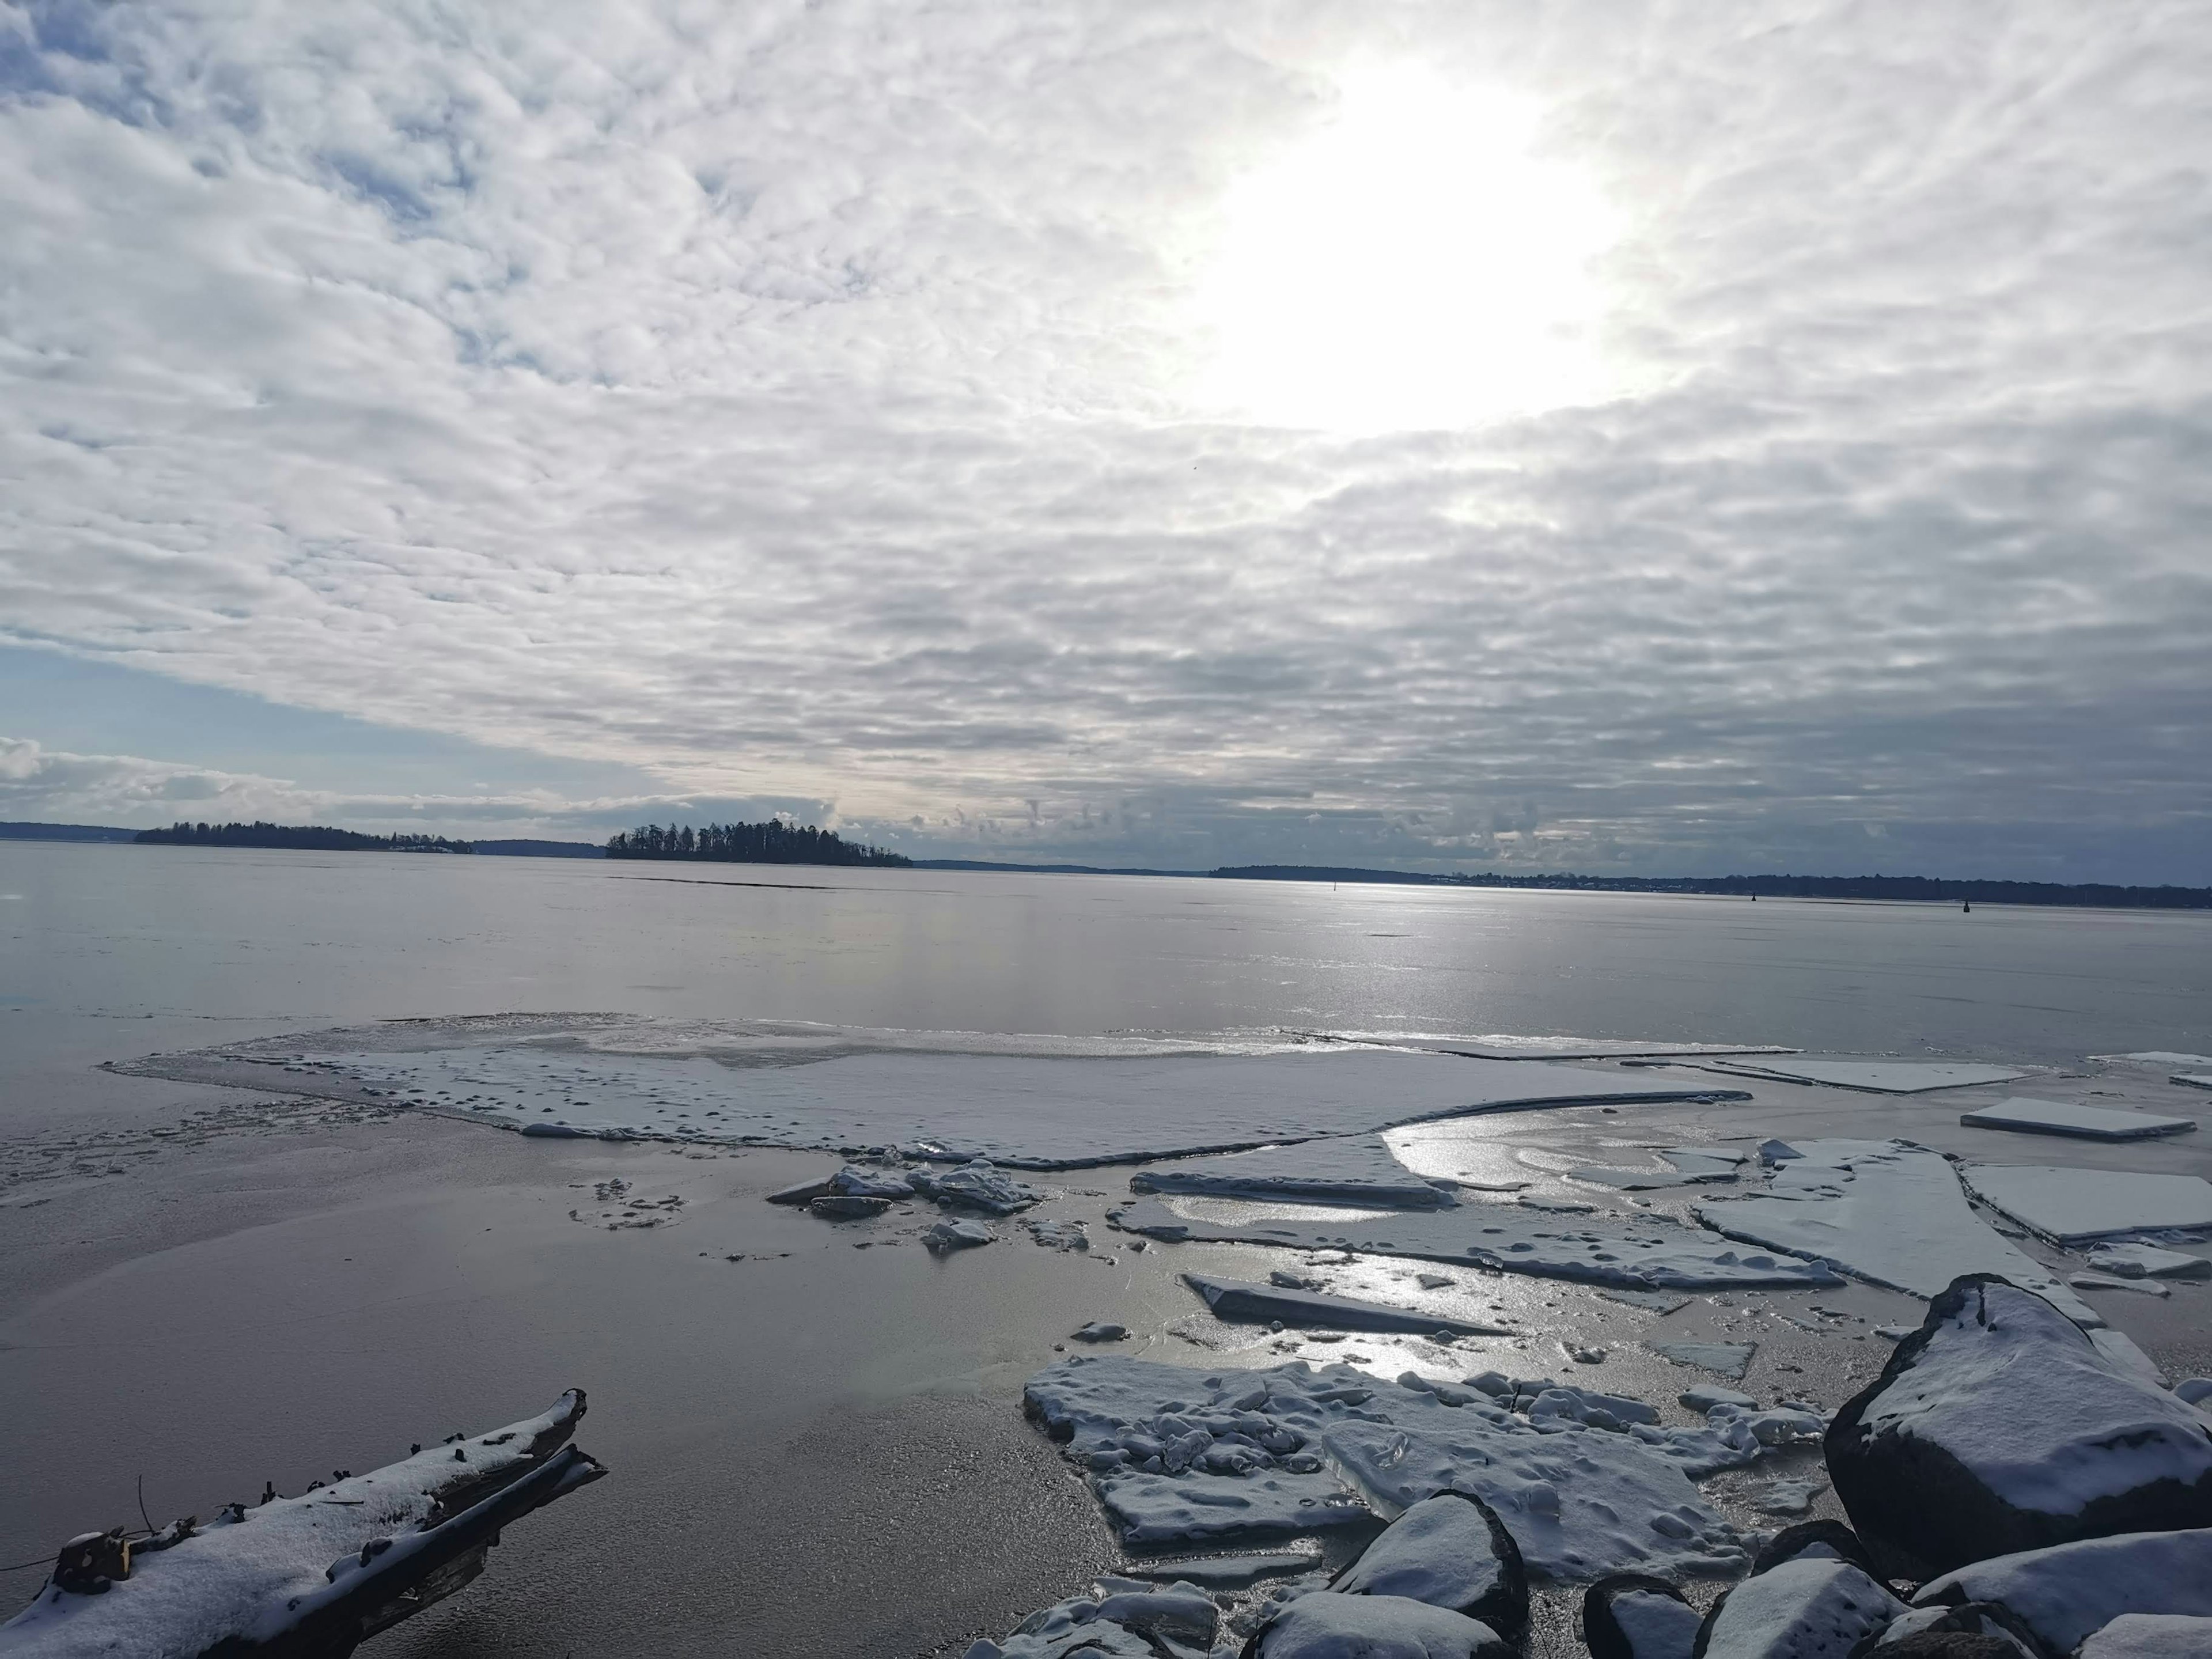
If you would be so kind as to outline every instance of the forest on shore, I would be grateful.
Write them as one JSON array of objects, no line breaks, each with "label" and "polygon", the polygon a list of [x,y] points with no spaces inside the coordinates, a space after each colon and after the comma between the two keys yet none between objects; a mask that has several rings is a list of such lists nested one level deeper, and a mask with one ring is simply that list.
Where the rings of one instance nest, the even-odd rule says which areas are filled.
[{"label": "forest on shore", "polygon": [[169,828],[137,832],[136,843],[314,850],[389,851],[467,854],[475,851],[471,843],[437,836],[398,834],[379,836],[325,826],[285,826],[262,821],[216,824],[179,822]]},{"label": "forest on shore", "polygon": [[834,832],[772,820],[759,823],[708,824],[701,828],[647,825],[611,837],[605,848],[608,858],[755,863],[910,867],[911,860],[905,856],[860,843],[847,842]]}]

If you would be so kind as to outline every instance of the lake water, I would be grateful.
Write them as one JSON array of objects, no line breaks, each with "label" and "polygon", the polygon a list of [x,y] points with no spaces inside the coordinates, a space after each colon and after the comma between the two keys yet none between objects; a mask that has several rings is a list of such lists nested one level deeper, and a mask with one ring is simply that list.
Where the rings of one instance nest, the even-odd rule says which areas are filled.
[{"label": "lake water", "polygon": [[[1265,1274],[1239,1245],[1062,1254],[1015,1242],[938,1261],[915,1247],[852,1249],[852,1235],[759,1200],[779,1184],[822,1172],[819,1155],[535,1140],[410,1113],[369,1123],[238,1091],[111,1074],[100,1062],[379,1018],[566,1011],[981,1033],[1386,1031],[1746,1043],[2056,1063],[2121,1050],[2212,1051],[2212,915],[1894,906],[937,872],[848,871],[0,843],[0,1419],[10,1425],[0,1563],[33,1559],[76,1531],[136,1520],[138,1476],[156,1520],[399,1455],[409,1443],[528,1415],[573,1382],[593,1394],[580,1439],[613,1475],[514,1529],[478,1585],[376,1642],[385,1659],[772,1651],[801,1656],[951,1653],[1077,1588],[1116,1553],[1088,1496],[1018,1413],[1020,1386],[1084,1317],[1121,1319],[1159,1357],[1213,1364],[1167,1334],[1192,1311],[1180,1269]],[[1753,1104],[1637,1115],[1631,1134],[1758,1131],[1964,1136],[1951,1096],[1926,1104],[1757,1085]],[[1607,1383],[1663,1400],[1670,1379],[1632,1369],[1650,1318],[1556,1280],[1482,1284],[1531,1334],[1479,1364],[1544,1366],[1559,1333],[1616,1347]],[[1863,1358],[1770,1320],[1753,1386],[1847,1393]],[[592,1183],[615,1176],[688,1202],[678,1227],[609,1234],[567,1218]],[[2171,1365],[2212,1365],[2195,1302],[2115,1310]],[[2194,1146],[2035,1150],[2115,1167],[2208,1167]],[[1039,1213],[1099,1219],[1123,1172],[1080,1171]],[[1858,1285],[1822,1297],[1876,1321],[1917,1317],[1908,1299]],[[1540,1143],[1555,1114],[1468,1128]],[[1720,1334],[1702,1304],[1667,1317],[1670,1334]],[[31,1592],[37,1571],[0,1577],[0,1607]],[[2145,1072],[2137,1104],[2179,1091]],[[1616,1130],[1585,1112],[1581,1144]]]}]

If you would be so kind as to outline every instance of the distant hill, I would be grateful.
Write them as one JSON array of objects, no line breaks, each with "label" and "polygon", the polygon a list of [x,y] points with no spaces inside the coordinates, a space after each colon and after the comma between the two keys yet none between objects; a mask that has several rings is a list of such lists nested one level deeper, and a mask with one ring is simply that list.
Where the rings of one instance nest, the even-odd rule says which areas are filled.
[{"label": "distant hill", "polygon": [[473,853],[472,844],[441,837],[410,835],[371,836],[326,826],[283,826],[262,821],[212,825],[179,822],[167,829],[141,831],[133,837],[137,843],[311,850],[381,851],[465,854]]},{"label": "distant hill", "polygon": [[82,842],[130,842],[141,832],[132,829],[111,826],[46,823],[32,822],[0,822],[0,840],[17,840]]},{"label": "distant hill", "polygon": [[698,830],[672,824],[665,830],[651,824],[609,838],[605,854],[611,859],[623,859],[836,866],[911,866],[911,860],[903,855],[843,840],[835,833],[811,826],[793,826],[773,820],[760,823],[708,824]]},{"label": "distant hill", "polygon": [[605,848],[596,843],[522,838],[524,839],[477,840],[471,843],[477,855],[529,857],[600,859],[606,856]]}]

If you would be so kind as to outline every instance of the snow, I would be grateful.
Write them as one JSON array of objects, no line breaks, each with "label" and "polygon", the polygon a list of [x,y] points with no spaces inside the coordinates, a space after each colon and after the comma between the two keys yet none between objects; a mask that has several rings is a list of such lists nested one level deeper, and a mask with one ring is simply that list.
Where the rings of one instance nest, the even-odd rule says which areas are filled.
[{"label": "snow", "polygon": [[686,1140],[814,1148],[894,1146],[936,1163],[983,1158],[1015,1169],[1072,1168],[1365,1133],[1429,1119],[1585,1102],[1618,1104],[1712,1097],[1716,1091],[1545,1062],[1480,1060],[1372,1048],[1219,1054],[1044,1055],[1001,1053],[867,1052],[823,1059],[748,1054],[744,1065],[710,1058],[549,1046],[548,1041],[406,1051],[357,1048],[312,1054],[317,1076],[374,1088],[392,1104],[432,1107],[515,1128],[528,1121]]},{"label": "snow", "polygon": [[1608,1603],[1612,1619],[1627,1641],[1633,1659],[1690,1659],[1702,1617],[1698,1611],[1680,1600],[1650,1590],[1632,1589],[1614,1595]]},{"label": "snow", "polygon": [[2077,1659],[2203,1659],[2212,1653],[2212,1619],[2169,1614],[2129,1613],[2119,1617],[2090,1637],[2079,1650]]},{"label": "snow", "polygon": [[1257,1659],[1504,1659],[1510,1650],[1488,1626],[1448,1609],[1398,1596],[1345,1595],[1324,1591],[1303,1595],[1286,1604],[1263,1629],[1255,1649]]},{"label": "snow", "polygon": [[1699,1367],[1738,1381],[1743,1376],[1756,1350],[1756,1344],[1647,1340],[1642,1346],[1675,1364]]},{"label": "snow", "polygon": [[1905,1607],[1864,1571],[1845,1562],[1800,1558],[1784,1562],[1734,1588],[1712,1619],[1703,1650],[1703,1659],[1848,1659],[1861,1643],[1905,1612]]},{"label": "snow", "polygon": [[1290,1327],[1329,1330],[1401,1331],[1425,1334],[1447,1329],[1457,1334],[1511,1335],[1505,1328],[1425,1312],[1271,1285],[1255,1284],[1186,1272],[1182,1279],[1202,1296],[1217,1317],[1243,1321],[1279,1321]]},{"label": "snow", "polygon": [[1266,1199],[1323,1204],[1353,1204],[1388,1209],[1444,1207],[1455,1201],[1448,1190],[1407,1170],[1379,1133],[1312,1140],[1290,1146],[1149,1168],[1131,1176],[1132,1191]]},{"label": "snow", "polygon": [[243,1509],[239,1520],[224,1512],[169,1549],[133,1554],[131,1576],[100,1595],[76,1595],[47,1587],[30,1606],[0,1627],[0,1650],[27,1659],[162,1659],[200,1653],[231,1638],[253,1644],[275,1640],[296,1624],[301,1602],[332,1590],[332,1565],[357,1566],[364,1547],[379,1539],[404,1550],[410,1539],[426,1539],[438,1498],[459,1484],[533,1466],[532,1443],[564,1431],[580,1409],[577,1397],[567,1395],[548,1413],[472,1439],[433,1446],[394,1464],[292,1498]]},{"label": "snow", "polygon": [[1821,1264],[1738,1249],[1664,1217],[1649,1214],[1566,1222],[1515,1205],[1476,1203],[1444,1212],[1317,1220],[1284,1218],[1239,1223],[1182,1217],[1155,1199],[1134,1201],[1114,1218],[1124,1230],[1161,1239],[1245,1243],[1310,1249],[1331,1248],[1493,1267],[1507,1271],[1636,1289],[1770,1285],[1826,1285],[1841,1281]]},{"label": "snow", "polygon": [[1439,1495],[1410,1506],[1329,1588],[1342,1593],[1405,1597],[1438,1607],[1467,1611],[1487,1598],[1526,1593],[1494,1545],[1488,1522],[1478,1507],[1459,1496]]},{"label": "snow", "polygon": [[2029,1230],[2061,1243],[2115,1235],[2212,1227],[2212,1184],[2196,1176],[2014,1165],[1968,1165],[1963,1174],[1967,1185],[1985,1201]]},{"label": "snow", "polygon": [[1871,1059],[1797,1059],[1766,1062],[1737,1061],[1718,1070],[1878,1093],[1911,1094],[1949,1088],[1998,1084],[2016,1080],[2027,1073],[2009,1067],[1951,1062],[1921,1062]]},{"label": "snow", "polygon": [[2016,1510],[2070,1518],[2100,1498],[2115,1498],[2167,1479],[2188,1486],[2212,1479],[2212,1433],[2185,1402],[2112,1365],[2088,1337],[2042,1298],[2011,1286],[1990,1285],[1968,1293],[1954,1313],[1936,1323],[1911,1364],[1867,1400],[1860,1420],[1863,1432],[1918,1441],[1945,1451],[1988,1489]]},{"label": "snow", "polygon": [[2139,1243],[2105,1243],[2094,1245],[2087,1251],[2088,1264],[2097,1271],[2121,1278],[2212,1278],[2212,1260]]},{"label": "snow", "polygon": [[1967,1273],[1993,1273],[2047,1296],[2081,1324],[2100,1325],[2102,1318],[2039,1263],[2014,1247],[1976,1217],[1948,1159],[1909,1142],[1827,1139],[1796,1143],[1798,1157],[1777,1164],[1768,1196],[1707,1200],[1692,1209],[1701,1221],[1728,1237],[1825,1259],[1855,1277],[1929,1299]]},{"label": "snow", "polygon": [[2127,1534],[2015,1553],[1973,1564],[1928,1583],[1914,1597],[1915,1605],[1951,1604],[1968,1601],[1997,1601],[2022,1620],[2034,1635],[2055,1653],[2070,1653],[2087,1637],[2125,1613],[2212,1617],[2212,1528],[2177,1532]]},{"label": "snow", "polygon": [[1960,1121],[1962,1126],[2114,1141],[2130,1140],[2188,1132],[2197,1128],[2196,1120],[2016,1097],[1963,1113]]}]

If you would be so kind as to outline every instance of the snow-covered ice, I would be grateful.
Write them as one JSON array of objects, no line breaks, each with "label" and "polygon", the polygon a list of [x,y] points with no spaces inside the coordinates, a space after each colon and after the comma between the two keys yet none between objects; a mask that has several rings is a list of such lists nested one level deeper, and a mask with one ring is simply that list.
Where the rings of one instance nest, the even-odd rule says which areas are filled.
[{"label": "snow-covered ice", "polygon": [[2197,1127],[2194,1119],[2086,1106],[2014,1096],[1991,1106],[1978,1108],[1961,1114],[1961,1126],[2113,1141],[2145,1139],[2189,1132]]},{"label": "snow-covered ice", "polygon": [[1793,1143],[1797,1157],[1778,1163],[1767,1196],[1706,1200],[1693,1209],[1699,1219],[1727,1236],[1829,1261],[1855,1277],[1929,1299],[1966,1273],[1993,1273],[2047,1296],[2084,1325],[2100,1324],[2102,1319],[2052,1273],[2012,1245],[1974,1215],[1950,1163],[1937,1153],[1905,1142],[1823,1139]]},{"label": "snow-covered ice", "polygon": [[1187,1272],[1182,1278],[1203,1297],[1217,1317],[1243,1321],[1277,1321],[1293,1328],[1329,1330],[1395,1331],[1427,1333],[1443,1330],[1459,1334],[1511,1335],[1505,1328],[1462,1320],[1457,1317],[1324,1294],[1303,1289],[1250,1283]]},{"label": "snow-covered ice", "polygon": [[2185,1073],[2173,1074],[2169,1080],[2175,1084],[2198,1089],[2212,1090],[2212,1073]]},{"label": "snow-covered ice", "polygon": [[2171,1532],[2130,1533],[2009,1554],[1973,1563],[1923,1584],[1913,1598],[1916,1606],[1949,1605],[1972,1601],[1996,1602],[2017,1616],[2053,1653],[2069,1654],[2091,1634],[2126,1613],[2147,1613],[2212,1619],[2212,1528]]},{"label": "snow-covered ice", "polygon": [[914,1190],[943,1201],[981,1209],[997,1215],[1010,1215],[1037,1203],[1040,1195],[1028,1185],[997,1169],[988,1158],[978,1158],[951,1170],[939,1172],[923,1170],[915,1171],[909,1178]]},{"label": "snow-covered ice", "polygon": [[2204,1659],[2212,1654],[2212,1618],[2193,1618],[2181,1615],[2130,1613],[2120,1616],[2089,1637],[2078,1651],[2078,1659]]},{"label": "snow-covered ice", "polygon": [[1129,1180],[1133,1192],[1237,1197],[1323,1204],[1349,1204],[1389,1209],[1445,1207],[1455,1202],[1448,1188],[1413,1174],[1401,1163],[1381,1134],[1322,1139],[1236,1154],[1166,1164],[1137,1172]]},{"label": "snow-covered ice", "polygon": [[2212,1184],[2196,1176],[2039,1166],[1982,1164],[1967,1166],[1962,1173],[1967,1184],[1984,1201],[2033,1231],[2061,1243],[2128,1234],[2212,1228]]},{"label": "snow-covered ice", "polygon": [[2147,1277],[2193,1279],[2212,1277],[2212,1260],[2140,1243],[2100,1243],[2087,1250],[2087,1262],[2097,1271],[2127,1279]]},{"label": "snow-covered ice", "polygon": [[2016,1080],[2027,1073],[2005,1066],[1955,1062],[1903,1061],[1881,1059],[1811,1058],[1761,1061],[1741,1060],[1715,1067],[1739,1074],[1755,1075],[1870,1092],[1894,1094],[1913,1094],[1951,1088],[2000,1084]]},{"label": "snow-covered ice", "polygon": [[1132,1202],[1117,1218],[1124,1229],[1161,1239],[1249,1243],[1310,1249],[1333,1248],[1447,1261],[1477,1262],[1514,1272],[1632,1288],[1833,1285],[1839,1277],[1819,1262],[1745,1249],[1658,1214],[1561,1222],[1511,1204],[1469,1204],[1445,1212],[1320,1220],[1275,1218],[1239,1223],[1185,1218],[1154,1199]]}]

